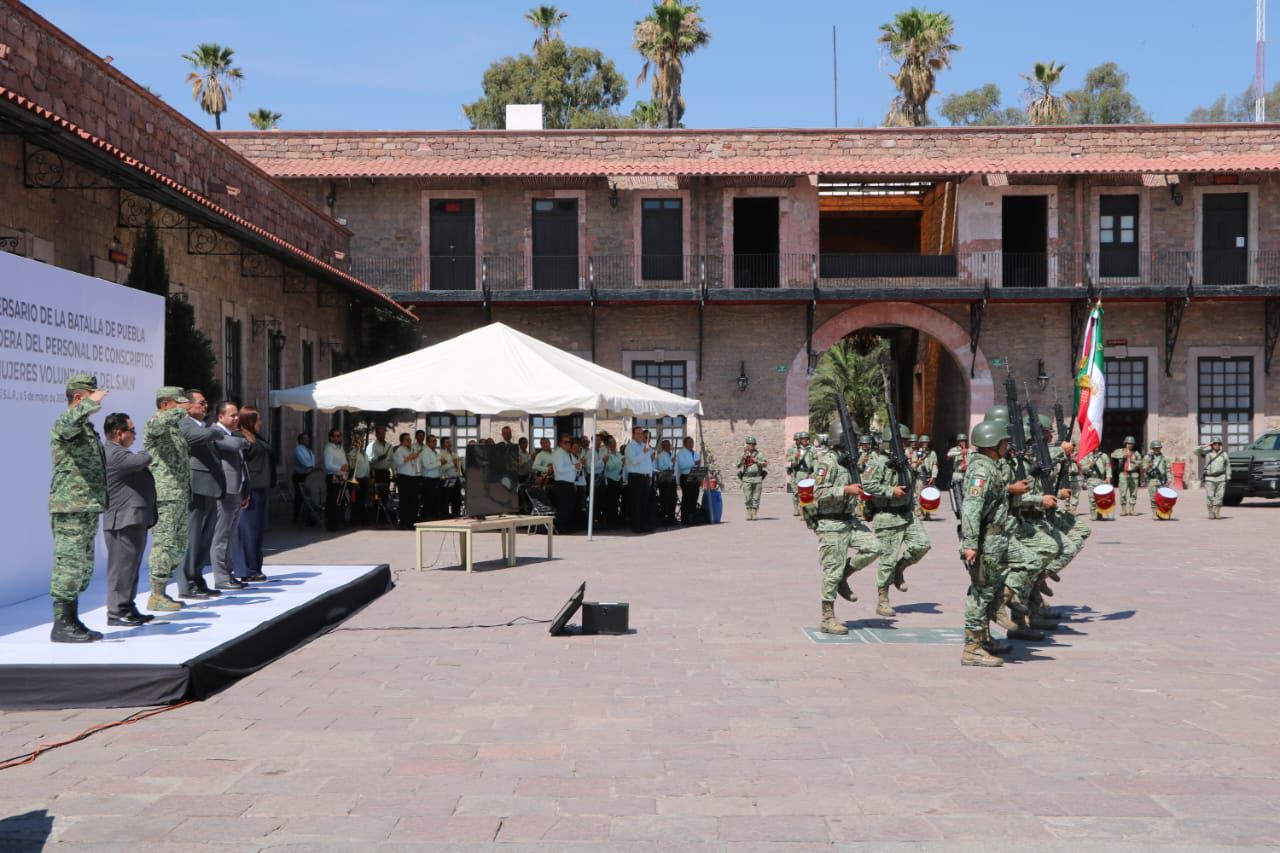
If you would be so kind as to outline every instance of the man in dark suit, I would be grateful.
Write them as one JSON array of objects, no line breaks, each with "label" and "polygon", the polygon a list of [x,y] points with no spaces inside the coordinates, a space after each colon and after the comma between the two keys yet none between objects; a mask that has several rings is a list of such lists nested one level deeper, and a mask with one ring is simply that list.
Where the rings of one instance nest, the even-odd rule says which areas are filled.
[{"label": "man in dark suit", "polygon": [[247,584],[235,579],[233,542],[238,526],[240,513],[249,500],[249,481],[243,452],[249,447],[247,440],[236,434],[239,430],[239,410],[237,404],[223,399],[215,408],[216,421],[212,428],[219,433],[215,445],[225,492],[216,500],[216,516],[210,550],[210,556],[216,590],[236,590],[245,588]]},{"label": "man in dark suit", "polygon": [[[217,448],[218,443],[229,439],[223,431],[206,425],[204,420],[208,413],[208,402],[199,389],[187,389],[185,395],[189,401],[186,405],[189,417],[180,421],[179,428],[187,442],[190,454],[191,486],[187,549],[176,578],[180,599],[206,599],[220,595],[218,591],[209,588],[203,577],[203,568],[210,563],[210,555],[217,515],[218,502],[227,489]],[[246,442],[236,436],[234,446],[237,450]]]},{"label": "man in dark suit", "polygon": [[145,451],[134,453],[129,450],[137,438],[134,424],[126,413],[112,413],[104,421],[104,432],[107,438],[104,448],[108,502],[108,509],[102,514],[102,526],[107,549],[108,624],[114,626],[134,626],[146,624],[155,617],[138,612],[135,602],[139,570],[148,530],[157,520],[157,510],[154,480],[149,470],[151,456]]}]

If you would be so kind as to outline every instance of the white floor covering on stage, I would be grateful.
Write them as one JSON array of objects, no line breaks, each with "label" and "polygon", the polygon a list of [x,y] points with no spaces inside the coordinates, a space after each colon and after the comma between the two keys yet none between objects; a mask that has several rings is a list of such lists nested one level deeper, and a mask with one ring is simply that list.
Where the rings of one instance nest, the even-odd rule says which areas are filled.
[{"label": "white floor covering on stage", "polygon": [[[375,565],[276,565],[264,566],[269,582],[250,585],[241,591],[224,591],[220,597],[203,601],[190,601],[184,610],[161,614],[145,627],[107,627],[105,578],[99,575],[80,601],[80,618],[89,628],[103,632],[103,641],[81,644],[54,644],[48,639],[53,617],[49,597],[41,596],[0,608],[0,665],[49,665],[182,664],[373,570]],[[137,606],[145,613],[147,593],[137,596]],[[172,582],[168,592],[176,594]]]}]

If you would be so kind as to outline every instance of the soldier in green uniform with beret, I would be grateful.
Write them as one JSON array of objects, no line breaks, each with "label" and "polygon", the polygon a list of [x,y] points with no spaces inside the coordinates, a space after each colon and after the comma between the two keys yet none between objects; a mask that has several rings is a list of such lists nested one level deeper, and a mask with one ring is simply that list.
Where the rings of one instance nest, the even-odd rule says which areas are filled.
[{"label": "soldier in green uniform with beret", "polygon": [[[892,582],[900,591],[907,591],[904,575],[906,569],[920,561],[928,552],[931,546],[922,524],[914,515],[911,498],[906,494],[909,484],[900,482],[898,474],[888,455],[881,451],[875,451],[867,464],[863,483],[866,491],[874,497],[875,515],[873,525],[880,543],[881,561],[877,577],[878,599],[876,614],[889,618],[897,613],[890,604],[888,588]],[[887,430],[882,436],[882,444],[888,447],[893,437]],[[902,439],[909,435],[905,426],[899,425]]]},{"label": "soldier in green uniform with beret", "polygon": [[789,479],[788,485],[792,495],[793,505],[793,515],[797,516],[801,515],[798,490],[795,485],[800,481],[809,478],[813,470],[814,462],[814,455],[812,450],[809,446],[809,434],[805,432],[796,432],[793,437],[794,443],[788,450],[785,459],[786,472]]},{"label": "soldier in green uniform with beret", "polygon": [[[858,599],[847,582],[851,575],[875,561],[880,555],[880,546],[877,538],[856,515],[863,490],[861,486],[854,483],[849,467],[857,461],[844,459],[837,450],[827,450],[816,458],[814,502],[804,510],[806,523],[819,535],[819,561],[823,569],[822,589],[822,618],[820,629],[823,633],[842,635],[849,633],[847,627],[835,617],[834,604],[837,595],[852,603]],[[842,425],[837,421],[832,424],[832,446],[838,448],[842,441]],[[848,556],[851,548],[855,556]]]},{"label": "soldier in green uniform with beret", "polygon": [[764,480],[767,475],[767,460],[762,452],[758,450],[755,436],[747,435],[745,445],[737,465],[737,474],[742,484],[748,520],[755,521],[757,517]]},{"label": "soldier in green uniform with beret", "polygon": [[1194,451],[1197,456],[1203,458],[1202,477],[1202,486],[1206,492],[1206,500],[1210,519],[1217,520],[1222,518],[1221,512],[1225,491],[1226,482],[1230,474],[1230,463],[1228,454],[1223,450],[1221,437],[1214,435],[1209,438],[1209,447],[1201,446]]},{"label": "soldier in green uniform with beret", "polygon": [[1159,489],[1168,485],[1171,478],[1171,473],[1169,460],[1162,452],[1162,442],[1158,440],[1152,440],[1149,446],[1149,452],[1144,458],[1142,464],[1142,473],[1147,479],[1147,483],[1152,519],[1157,521],[1162,520],[1157,514],[1156,507],[1156,495]]},{"label": "soldier in green uniform with beret", "polygon": [[157,520],[152,530],[152,546],[149,560],[151,591],[146,609],[157,611],[175,611],[186,605],[166,595],[166,587],[175,569],[185,555],[188,539],[188,510],[191,496],[189,446],[178,424],[189,415],[185,407],[189,402],[182,388],[175,386],[163,386],[156,391],[157,412],[144,426],[143,447],[153,456],[151,470],[155,481],[157,498]]},{"label": "soldier in green uniform with beret", "polygon": [[107,508],[107,491],[105,457],[100,437],[89,419],[99,408],[108,391],[99,387],[95,376],[75,373],[68,378],[65,387],[68,408],[54,423],[51,433],[52,476],[48,503],[54,542],[54,560],[50,588],[54,617],[50,638],[52,642],[83,643],[102,639],[102,634],[88,629],[78,618],[78,598],[89,586],[94,566],[94,543],[100,516]]}]

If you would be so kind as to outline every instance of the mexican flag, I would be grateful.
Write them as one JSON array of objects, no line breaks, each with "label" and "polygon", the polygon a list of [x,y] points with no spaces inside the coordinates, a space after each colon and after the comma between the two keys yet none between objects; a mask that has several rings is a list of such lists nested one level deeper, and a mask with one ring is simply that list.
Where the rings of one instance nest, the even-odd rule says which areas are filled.
[{"label": "mexican flag", "polygon": [[1077,461],[1098,448],[1101,442],[1103,414],[1105,407],[1105,379],[1102,325],[1102,310],[1100,300],[1090,312],[1084,333],[1076,380],[1076,422],[1081,430],[1077,450]]}]

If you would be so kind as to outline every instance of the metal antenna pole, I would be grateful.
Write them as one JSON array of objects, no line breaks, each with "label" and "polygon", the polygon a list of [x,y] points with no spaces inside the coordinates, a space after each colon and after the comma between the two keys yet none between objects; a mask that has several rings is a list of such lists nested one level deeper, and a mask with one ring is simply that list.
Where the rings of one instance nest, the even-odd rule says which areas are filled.
[{"label": "metal antenna pole", "polygon": [[836,25],[833,24],[832,31],[832,49],[833,71],[833,126],[838,128],[839,124],[838,117],[838,86],[837,45],[836,36],[837,34]]},{"label": "metal antenna pole", "polygon": [[1265,57],[1266,15],[1266,0],[1256,0],[1256,34],[1255,79],[1254,83],[1255,95],[1255,102],[1254,121],[1260,123],[1266,121]]}]

